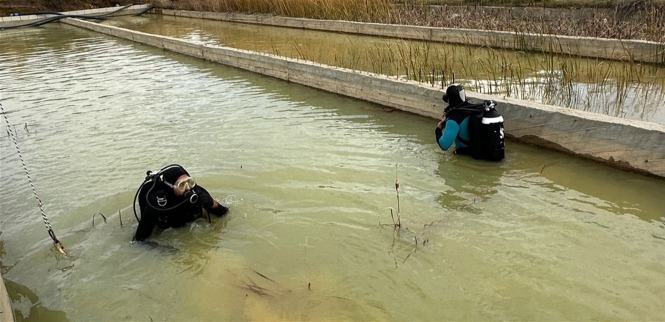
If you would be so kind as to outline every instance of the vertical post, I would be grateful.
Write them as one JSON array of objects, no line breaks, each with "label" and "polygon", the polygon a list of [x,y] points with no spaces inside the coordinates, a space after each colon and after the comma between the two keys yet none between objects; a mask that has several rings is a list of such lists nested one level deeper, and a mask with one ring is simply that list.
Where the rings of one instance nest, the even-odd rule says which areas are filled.
[{"label": "vertical post", "polygon": [[445,73],[442,69],[441,78],[441,88],[444,89],[445,85]]}]

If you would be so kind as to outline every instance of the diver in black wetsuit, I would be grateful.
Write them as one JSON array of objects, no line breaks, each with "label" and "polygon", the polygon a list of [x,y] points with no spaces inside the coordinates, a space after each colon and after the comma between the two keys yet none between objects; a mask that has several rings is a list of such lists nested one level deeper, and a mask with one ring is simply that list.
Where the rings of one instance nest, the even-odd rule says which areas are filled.
[{"label": "diver in black wetsuit", "polygon": [[440,148],[445,151],[455,144],[454,154],[469,155],[476,159],[491,161],[502,161],[505,157],[505,151],[503,118],[496,108],[496,103],[492,101],[485,101],[480,104],[472,104],[467,99],[464,87],[458,84],[453,84],[447,88],[443,101],[449,104],[444,110],[444,119],[440,121],[435,129],[436,140]]},{"label": "diver in black wetsuit", "polygon": [[207,191],[193,180],[182,166],[173,164],[166,167],[155,173],[148,171],[146,179],[137,191],[134,204],[138,198],[141,215],[140,220],[134,210],[139,223],[134,237],[135,241],[143,241],[149,237],[156,225],[163,229],[171,227],[180,227],[202,216],[202,209],[219,217],[223,216],[228,212],[228,208],[215,201]]}]

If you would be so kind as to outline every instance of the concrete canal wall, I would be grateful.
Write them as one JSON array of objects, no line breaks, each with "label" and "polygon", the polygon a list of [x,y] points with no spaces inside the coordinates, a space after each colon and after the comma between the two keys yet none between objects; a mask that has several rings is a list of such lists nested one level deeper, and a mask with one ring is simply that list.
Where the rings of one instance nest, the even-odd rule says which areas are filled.
[{"label": "concrete canal wall", "polygon": [[[514,99],[509,99],[470,92],[471,99],[491,99],[496,101],[505,119],[506,133],[510,138],[562,151],[609,164],[616,167],[634,170],[665,178],[665,125],[621,119]],[[439,88],[413,81],[405,81],[381,75],[329,66],[311,62],[219,46],[199,44],[191,41],[133,31],[76,19],[67,19],[63,22],[86,29],[171,51],[208,60],[339,94],[348,96],[436,119],[441,117],[444,104],[441,99],[443,91]],[[433,119],[432,130],[436,126]]]},{"label": "concrete canal wall", "polygon": [[28,24],[49,18],[57,17],[63,15],[101,16],[108,17],[126,15],[133,15],[141,13],[152,8],[152,5],[130,5],[132,6],[90,9],[65,12],[60,13],[60,15],[56,14],[39,14],[23,15],[4,17],[0,17],[0,30],[3,28],[10,28],[16,26]]},{"label": "concrete canal wall", "polygon": [[636,40],[624,40],[584,37],[577,37],[480,30],[413,26],[326,20],[294,18],[266,15],[249,15],[234,13],[197,12],[160,9],[155,9],[154,13],[174,16],[276,26],[377,36],[448,43],[540,52],[551,52],[559,54],[568,54],[576,56],[650,63],[665,64],[665,43]]},{"label": "concrete canal wall", "polygon": [[[538,7],[534,6],[520,7],[502,7],[478,5],[469,4],[471,5],[424,5],[430,12],[443,11],[461,14],[472,13],[478,15],[505,17],[509,17],[513,19],[537,19],[545,21],[560,21],[563,16],[569,20],[590,20],[600,16],[611,16],[617,14],[616,8],[567,8],[563,7],[557,8]],[[426,10],[421,9],[424,13]],[[639,13],[645,14],[643,11]]]}]

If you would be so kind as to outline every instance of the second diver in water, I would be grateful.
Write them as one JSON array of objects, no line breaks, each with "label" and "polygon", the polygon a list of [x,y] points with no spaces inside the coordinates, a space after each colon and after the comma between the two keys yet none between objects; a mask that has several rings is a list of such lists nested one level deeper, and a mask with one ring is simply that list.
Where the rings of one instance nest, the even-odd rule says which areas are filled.
[{"label": "second diver in water", "polygon": [[140,221],[133,239],[137,241],[143,241],[151,235],[155,226],[165,229],[171,227],[180,227],[203,216],[203,210],[210,214],[220,217],[227,213],[228,209],[210,196],[208,192],[194,181],[182,166],[174,164],[163,168],[156,173],[148,171],[146,178],[136,193],[134,203],[138,200],[141,215],[140,220],[134,209],[136,217]]}]

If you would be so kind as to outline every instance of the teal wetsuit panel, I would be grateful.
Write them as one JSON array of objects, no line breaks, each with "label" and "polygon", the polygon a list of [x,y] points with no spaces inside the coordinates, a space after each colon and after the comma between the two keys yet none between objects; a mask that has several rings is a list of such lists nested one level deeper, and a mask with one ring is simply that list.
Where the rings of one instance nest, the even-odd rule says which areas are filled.
[{"label": "teal wetsuit panel", "polygon": [[454,141],[456,148],[467,147],[467,145],[458,139],[458,137],[468,142],[470,137],[468,128],[469,118],[465,117],[459,125],[455,120],[451,119],[447,120],[445,128],[443,135],[439,138],[438,143],[443,150],[447,150],[451,146]]}]

